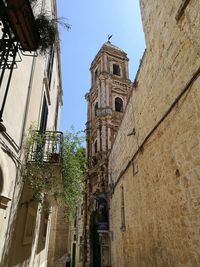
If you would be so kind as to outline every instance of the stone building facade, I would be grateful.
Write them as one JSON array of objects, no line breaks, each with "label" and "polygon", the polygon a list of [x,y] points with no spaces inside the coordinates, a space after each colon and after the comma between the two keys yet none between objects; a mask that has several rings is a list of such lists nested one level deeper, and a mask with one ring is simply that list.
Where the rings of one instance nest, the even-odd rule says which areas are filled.
[{"label": "stone building facade", "polygon": [[136,76],[132,93],[109,157],[109,170],[110,174],[109,183],[111,188],[110,207],[110,230],[112,238],[111,243],[111,267],[162,267],[166,266],[183,267],[195,267],[200,266],[200,238],[199,234],[200,226],[200,130],[200,42],[200,2],[196,0],[183,0],[153,1],[141,0],[140,3],[144,30],[147,47]]},{"label": "stone building facade", "polygon": [[[34,150],[30,150],[28,160],[25,160],[27,137],[30,132],[30,126],[35,129],[34,134],[39,136],[43,135],[45,140],[43,144],[41,161],[45,162],[45,166],[43,174],[45,179],[47,179],[48,167],[53,171],[58,183],[62,183],[60,163],[60,152],[62,133],[58,132],[62,102],[62,89],[60,67],[60,57],[59,44],[53,45],[45,56],[38,56],[37,47],[37,39],[34,35],[35,25],[33,12],[29,1],[0,1],[0,89],[0,201],[0,267],[25,266],[47,266],[49,245],[50,233],[54,233],[57,239],[50,243],[51,251],[55,249],[59,234],[59,228],[54,225],[58,214],[56,207],[52,208],[53,203],[47,198],[44,205],[50,209],[42,209],[42,205],[33,199],[33,193],[28,183],[24,181],[23,171],[30,161],[34,170],[36,159],[35,154],[41,146],[36,145]],[[37,7],[47,11],[50,16],[55,17],[56,13],[56,1],[46,0],[37,1]],[[62,247],[55,257],[59,257],[66,253],[67,249],[67,241],[63,240]],[[52,152],[59,154],[59,160],[55,161],[51,159]],[[50,144],[52,136],[56,137],[54,145]],[[46,148],[48,143],[50,149]],[[15,52],[18,52],[15,58]],[[30,45],[27,49],[26,45]]]},{"label": "stone building facade", "polygon": [[115,46],[108,41],[101,48],[94,59],[91,65],[91,88],[89,92],[86,96],[88,103],[88,117],[86,127],[87,151],[87,173],[85,179],[85,190],[84,207],[85,211],[84,218],[84,244],[85,248],[84,253],[85,257],[84,262],[84,266],[110,266],[110,245],[109,236],[108,213],[108,156],[116,135],[120,123],[124,113],[125,108],[132,86],[131,82],[128,75],[128,59],[126,53],[119,48]]},{"label": "stone building facade", "polygon": [[84,229],[84,218],[83,214],[84,210],[83,209],[84,207],[82,202],[81,201],[79,207],[76,208],[76,212],[74,218],[74,222],[70,224],[69,233],[70,238],[69,241],[71,245],[71,249],[72,267],[74,266],[77,267],[83,267],[84,254],[84,241],[83,237]]}]

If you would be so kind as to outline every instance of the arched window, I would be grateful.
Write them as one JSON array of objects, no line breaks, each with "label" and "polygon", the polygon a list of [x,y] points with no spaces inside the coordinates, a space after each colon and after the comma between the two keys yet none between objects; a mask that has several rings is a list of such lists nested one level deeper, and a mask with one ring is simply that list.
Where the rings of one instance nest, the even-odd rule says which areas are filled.
[{"label": "arched window", "polygon": [[94,111],[95,117],[97,116],[98,102],[96,102],[94,107]]},{"label": "arched window", "polygon": [[115,111],[119,112],[123,112],[123,100],[121,98],[117,97],[115,99]]}]

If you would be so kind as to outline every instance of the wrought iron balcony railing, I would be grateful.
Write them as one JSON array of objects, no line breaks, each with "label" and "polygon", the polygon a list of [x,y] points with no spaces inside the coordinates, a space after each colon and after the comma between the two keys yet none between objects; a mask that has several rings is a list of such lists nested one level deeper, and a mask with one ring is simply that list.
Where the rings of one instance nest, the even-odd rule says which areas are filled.
[{"label": "wrought iron balcony railing", "polygon": [[63,134],[62,132],[54,131],[47,131],[44,133],[39,132],[41,131],[32,131],[32,134],[30,142],[30,148],[28,156],[28,162],[31,163],[57,163],[61,163],[62,157],[62,146]]}]

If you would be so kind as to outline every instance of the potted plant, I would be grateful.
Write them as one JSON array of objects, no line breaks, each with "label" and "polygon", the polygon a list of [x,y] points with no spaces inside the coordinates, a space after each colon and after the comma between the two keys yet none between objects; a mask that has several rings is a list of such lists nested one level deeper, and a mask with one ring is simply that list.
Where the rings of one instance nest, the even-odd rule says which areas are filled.
[{"label": "potted plant", "polygon": [[45,54],[50,50],[48,49],[54,45],[58,39],[58,29],[57,24],[59,24],[69,31],[70,25],[65,22],[66,18],[57,18],[46,11],[45,10],[40,13],[37,13],[38,10],[37,5],[37,0],[7,0],[4,6],[5,12],[11,28],[14,34],[15,39],[19,42],[23,51],[34,51],[38,50],[39,54]]}]

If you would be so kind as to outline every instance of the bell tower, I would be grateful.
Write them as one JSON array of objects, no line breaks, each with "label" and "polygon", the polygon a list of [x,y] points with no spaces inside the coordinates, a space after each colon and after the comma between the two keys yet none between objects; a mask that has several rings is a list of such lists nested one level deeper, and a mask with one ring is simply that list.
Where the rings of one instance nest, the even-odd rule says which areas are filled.
[{"label": "bell tower", "polygon": [[128,58],[125,52],[109,42],[104,43],[92,62],[90,67],[91,77],[91,88],[86,95],[88,106],[88,110],[86,128],[87,150],[87,173],[85,182],[86,190],[86,212],[87,212],[85,224],[86,230],[86,241],[87,253],[86,265],[98,267],[106,266],[110,266],[109,251],[109,228],[107,203],[108,183],[108,157],[124,112],[129,95],[132,87],[132,83],[129,79],[128,68]]},{"label": "bell tower", "polygon": [[94,193],[97,189],[101,191],[106,190],[107,178],[104,172],[102,174],[102,166],[103,170],[106,168],[105,163],[107,163],[107,157],[113,143],[120,123],[124,113],[128,97],[131,90],[132,84],[129,79],[128,70],[128,61],[127,54],[122,50],[109,42],[105,42],[91,64],[91,83],[92,85],[90,91],[85,95],[88,102],[88,113],[86,126],[87,146],[87,150],[88,168],[89,172],[95,171],[95,178],[92,178],[92,192]]}]

